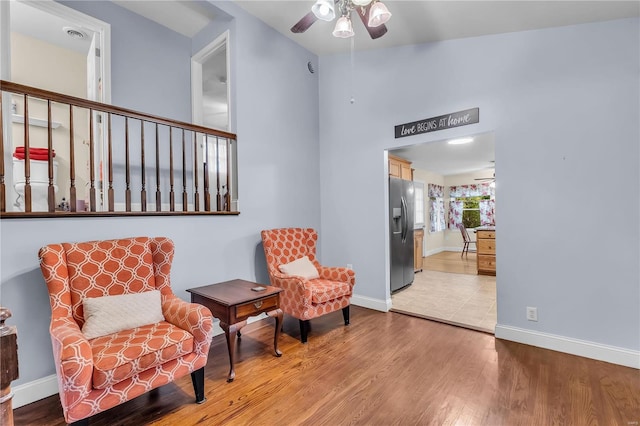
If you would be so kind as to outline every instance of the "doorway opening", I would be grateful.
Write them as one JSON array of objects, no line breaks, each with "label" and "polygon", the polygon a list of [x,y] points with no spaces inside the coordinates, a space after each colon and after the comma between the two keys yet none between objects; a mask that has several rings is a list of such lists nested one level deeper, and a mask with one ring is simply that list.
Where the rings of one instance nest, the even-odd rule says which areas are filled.
[{"label": "doorway opening", "polygon": [[[198,124],[211,128],[229,131],[231,127],[230,88],[230,56],[229,31],[227,30],[193,56],[191,62],[192,108],[192,119],[194,124]],[[209,137],[203,139],[199,146],[198,156],[203,159],[210,181],[215,183],[219,208],[227,209],[219,203],[231,203],[231,210],[238,210],[237,153],[237,146],[217,138]],[[231,176],[228,187],[220,182],[227,182],[227,176]]]},{"label": "doorway opening", "polygon": [[[421,237],[421,242],[413,244],[416,263],[421,260],[420,268],[416,267],[413,283],[402,290],[391,295],[393,311],[464,327],[493,334],[497,318],[496,293],[496,277],[490,275],[478,274],[477,231],[490,226],[495,231],[495,218],[494,211],[496,201],[494,132],[469,135],[473,142],[465,144],[452,144],[446,139],[389,150],[389,154],[411,163],[413,181],[424,185],[423,205],[416,212],[416,216],[423,214],[415,223],[415,234]],[[466,224],[471,241],[468,252],[462,252],[465,245],[462,231],[459,226]]]},{"label": "doorway opening", "polygon": [[[0,11],[0,22],[4,30],[0,39],[0,60],[3,64],[0,77],[4,80],[55,92],[110,104],[110,25],[54,1],[29,2],[11,1],[4,3]],[[3,121],[15,123],[5,135],[6,144],[4,163],[11,165],[6,175],[7,209],[11,211],[24,211],[24,203],[21,193],[21,163],[12,158],[13,152],[25,144],[21,125],[25,120],[25,97],[3,94]],[[82,121],[88,113],[76,112],[74,157],[76,164],[83,165],[76,169],[75,185],[78,189],[77,197],[85,207],[89,198],[89,182],[97,177],[90,177],[89,156],[89,129]],[[56,205],[64,205],[64,199],[69,200],[69,169],[70,153],[68,132],[58,130],[53,132],[53,144],[56,158],[54,164],[54,185],[56,189]],[[46,121],[41,119],[47,116],[47,105],[45,101],[36,97],[29,97],[28,102],[30,137],[29,145],[35,149],[47,147]],[[95,119],[94,135],[95,147],[94,168],[96,176],[106,148],[101,139],[103,134],[100,121]],[[69,127],[69,112],[61,105],[53,103],[51,109],[53,129]],[[39,174],[32,174],[32,187],[41,184]],[[45,198],[41,210],[47,210]]]}]

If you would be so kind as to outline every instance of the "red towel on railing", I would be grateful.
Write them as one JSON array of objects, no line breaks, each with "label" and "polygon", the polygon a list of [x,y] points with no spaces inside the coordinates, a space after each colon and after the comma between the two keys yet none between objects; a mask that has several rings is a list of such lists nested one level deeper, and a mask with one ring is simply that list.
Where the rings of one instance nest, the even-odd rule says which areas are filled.
[{"label": "red towel on railing", "polygon": [[[49,150],[46,148],[38,148],[30,147],[29,152],[30,160],[43,161],[47,161],[49,157]],[[13,157],[20,160],[25,160],[25,150],[24,146],[17,146],[13,154]],[[55,150],[52,150],[52,157],[55,157]]]}]

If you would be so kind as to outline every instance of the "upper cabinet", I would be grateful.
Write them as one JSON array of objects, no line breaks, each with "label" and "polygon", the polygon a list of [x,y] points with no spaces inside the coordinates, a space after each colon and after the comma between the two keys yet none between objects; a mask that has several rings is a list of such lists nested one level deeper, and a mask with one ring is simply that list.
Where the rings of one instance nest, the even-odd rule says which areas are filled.
[{"label": "upper cabinet", "polygon": [[411,162],[405,159],[389,154],[388,157],[389,167],[389,175],[395,177],[400,178],[406,180],[413,180],[413,170],[411,167]]}]

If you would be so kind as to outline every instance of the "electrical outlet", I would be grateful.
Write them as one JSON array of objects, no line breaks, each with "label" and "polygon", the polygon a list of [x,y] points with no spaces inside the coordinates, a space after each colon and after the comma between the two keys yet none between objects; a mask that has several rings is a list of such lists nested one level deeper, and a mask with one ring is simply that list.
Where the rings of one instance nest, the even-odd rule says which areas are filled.
[{"label": "electrical outlet", "polygon": [[351,264],[347,264],[346,267],[351,270],[352,268],[353,270],[353,265]]},{"label": "electrical outlet", "polygon": [[526,317],[528,321],[538,321],[538,318],[537,307],[526,307]]}]

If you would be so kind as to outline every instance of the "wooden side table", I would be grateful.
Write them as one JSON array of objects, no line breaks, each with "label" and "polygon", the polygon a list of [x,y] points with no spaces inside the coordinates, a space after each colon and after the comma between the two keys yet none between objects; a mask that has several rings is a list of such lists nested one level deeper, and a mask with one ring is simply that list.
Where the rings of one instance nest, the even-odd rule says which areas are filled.
[{"label": "wooden side table", "polygon": [[[265,313],[276,320],[274,338],[274,354],[279,357],[283,354],[278,348],[278,342],[284,314],[280,308],[280,293],[283,289],[271,286],[267,286],[244,280],[236,279],[230,281],[194,288],[186,290],[191,294],[191,302],[202,304],[211,310],[213,316],[220,320],[220,326],[224,330],[228,348],[230,363],[230,369],[227,381],[232,382],[235,377],[234,365],[235,361],[235,350],[236,336],[240,336],[240,329],[245,326],[249,317]],[[252,291],[256,287],[263,287],[263,291]]]}]

